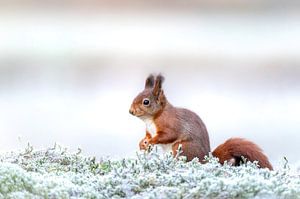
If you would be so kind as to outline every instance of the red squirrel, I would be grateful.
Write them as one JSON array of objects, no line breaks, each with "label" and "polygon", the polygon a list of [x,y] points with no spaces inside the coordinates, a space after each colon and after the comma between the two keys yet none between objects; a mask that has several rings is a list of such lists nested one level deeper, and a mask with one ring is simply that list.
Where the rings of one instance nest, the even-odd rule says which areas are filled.
[{"label": "red squirrel", "polygon": [[[133,115],[144,121],[146,125],[146,136],[140,141],[139,146],[141,150],[146,150],[149,145],[160,145],[164,151],[172,151],[174,156],[176,156],[179,145],[181,145],[182,153],[179,155],[186,156],[188,162],[196,157],[200,160],[203,160],[205,156],[209,154],[210,148],[209,136],[205,125],[197,114],[189,110],[181,108],[175,107],[169,103],[162,88],[162,84],[164,80],[163,75],[157,75],[155,78],[154,75],[150,75],[146,80],[144,89],[133,101],[129,111]],[[231,138],[219,146],[212,152],[213,156],[218,158],[220,163],[222,164],[226,161],[234,166],[238,166],[242,160],[242,156],[248,161],[258,161],[259,168],[266,168],[273,169],[267,158],[259,147],[250,141],[239,138]]]}]

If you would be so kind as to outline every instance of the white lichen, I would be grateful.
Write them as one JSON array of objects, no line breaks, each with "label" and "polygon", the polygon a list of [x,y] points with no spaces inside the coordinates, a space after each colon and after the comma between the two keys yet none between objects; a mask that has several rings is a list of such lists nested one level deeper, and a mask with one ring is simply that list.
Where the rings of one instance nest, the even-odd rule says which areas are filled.
[{"label": "white lichen", "polygon": [[285,164],[280,170],[270,171],[266,169],[258,169],[255,163],[248,163],[239,167],[232,167],[228,165],[221,166],[214,157],[207,157],[208,164],[199,164],[197,159],[187,162],[180,158],[175,159],[169,154],[162,156],[154,152],[146,153],[138,152],[136,157],[117,160],[102,159],[97,161],[94,157],[84,157],[80,152],[70,153],[65,149],[56,145],[55,147],[46,150],[36,151],[30,145],[23,152],[12,152],[0,156],[0,198],[47,198],[51,199],[64,198],[158,198],[294,198],[300,198],[300,183],[299,170],[291,168]]}]

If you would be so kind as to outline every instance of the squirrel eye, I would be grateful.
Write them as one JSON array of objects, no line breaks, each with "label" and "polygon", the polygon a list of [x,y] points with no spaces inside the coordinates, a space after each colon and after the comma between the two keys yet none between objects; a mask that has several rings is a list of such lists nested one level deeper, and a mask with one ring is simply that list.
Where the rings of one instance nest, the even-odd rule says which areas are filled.
[{"label": "squirrel eye", "polygon": [[146,99],[143,99],[143,105],[148,106],[150,105],[150,100],[148,98],[144,98]]}]

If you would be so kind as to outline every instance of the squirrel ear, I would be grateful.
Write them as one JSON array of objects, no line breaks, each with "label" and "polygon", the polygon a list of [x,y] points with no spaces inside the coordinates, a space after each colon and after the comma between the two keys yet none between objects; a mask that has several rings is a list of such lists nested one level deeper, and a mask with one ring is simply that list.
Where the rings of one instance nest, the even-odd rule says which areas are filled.
[{"label": "squirrel ear", "polygon": [[145,82],[145,88],[152,88],[154,84],[154,77],[152,74],[148,76]]},{"label": "squirrel ear", "polygon": [[162,89],[162,84],[164,80],[164,78],[160,73],[156,78],[154,86],[153,91],[154,96],[159,96],[160,93]]}]

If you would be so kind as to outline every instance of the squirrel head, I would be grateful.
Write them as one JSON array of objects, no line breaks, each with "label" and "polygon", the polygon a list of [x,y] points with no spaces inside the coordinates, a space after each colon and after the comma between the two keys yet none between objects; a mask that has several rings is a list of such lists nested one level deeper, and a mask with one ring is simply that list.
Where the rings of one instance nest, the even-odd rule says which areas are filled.
[{"label": "squirrel head", "polygon": [[129,111],[131,114],[142,119],[146,119],[155,117],[158,114],[163,111],[164,108],[167,102],[167,100],[165,96],[162,88],[162,84],[164,80],[164,77],[160,74],[155,77],[151,73],[147,78],[145,82],[145,87],[143,91],[137,95],[133,101]]}]

